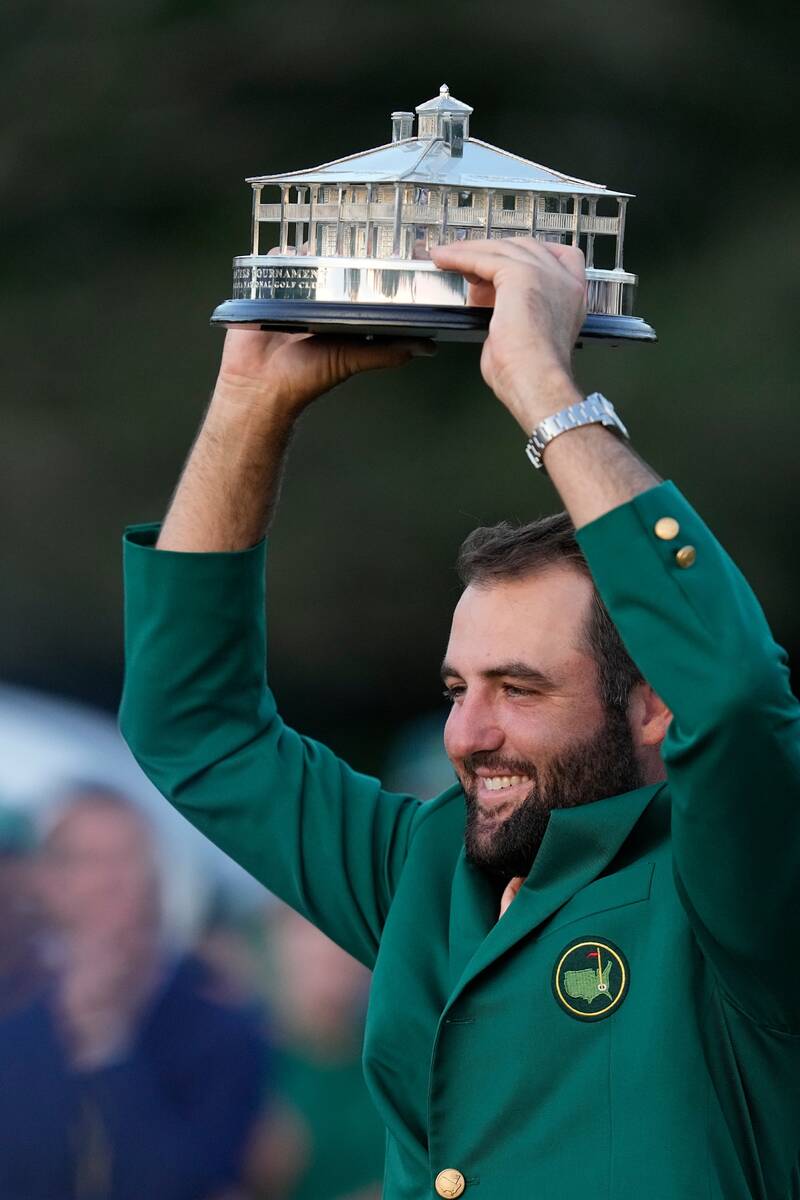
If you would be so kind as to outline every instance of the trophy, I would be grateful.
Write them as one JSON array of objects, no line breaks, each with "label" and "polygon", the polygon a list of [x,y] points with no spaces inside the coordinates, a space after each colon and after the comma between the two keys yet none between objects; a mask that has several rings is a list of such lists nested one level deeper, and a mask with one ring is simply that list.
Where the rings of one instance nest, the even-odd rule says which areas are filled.
[{"label": "trophy", "polygon": [[[249,178],[253,193],[251,254],[234,258],[233,297],[215,308],[211,323],[234,328],[465,341],[485,340],[493,309],[469,305],[469,286],[459,273],[438,269],[429,258],[430,247],[465,239],[526,237],[581,246],[585,254],[588,280],[587,317],[578,338],[614,343],[655,341],[654,328],[633,313],[637,276],[623,269],[623,252],[626,206],[631,196],[545,167],[469,135],[472,107],[456,99],[443,84],[437,97],[416,107],[417,129],[411,111],[391,114],[391,142],[304,170]],[[270,228],[276,245],[262,252]]]}]

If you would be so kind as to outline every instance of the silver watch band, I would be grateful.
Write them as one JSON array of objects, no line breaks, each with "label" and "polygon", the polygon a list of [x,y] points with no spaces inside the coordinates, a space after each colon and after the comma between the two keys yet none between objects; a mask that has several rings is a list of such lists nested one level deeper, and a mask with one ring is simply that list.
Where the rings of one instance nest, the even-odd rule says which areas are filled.
[{"label": "silver watch band", "polygon": [[535,469],[543,469],[543,453],[548,444],[560,434],[585,425],[599,423],[616,432],[628,441],[629,434],[624,424],[617,415],[611,402],[599,392],[595,392],[578,402],[546,418],[537,425],[527,443],[525,449],[526,454]]}]

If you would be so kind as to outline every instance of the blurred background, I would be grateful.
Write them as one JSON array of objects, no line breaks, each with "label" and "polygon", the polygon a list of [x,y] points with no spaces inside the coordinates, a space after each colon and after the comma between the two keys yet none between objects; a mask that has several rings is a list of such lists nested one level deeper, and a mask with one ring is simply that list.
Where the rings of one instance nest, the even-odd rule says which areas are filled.
[{"label": "blurred background", "polygon": [[[698,506],[753,582],[779,639],[799,662],[796,326],[800,169],[788,146],[797,108],[796,9],[709,0],[612,0],[608,3],[418,3],[209,0],[6,1],[0,8],[0,202],[4,229],[0,310],[3,434],[0,443],[3,587],[0,591],[0,1013],[0,1063],[31,1102],[0,1116],[3,1200],[38,1200],[39,1195],[194,1200],[312,1195],[328,1200],[376,1195],[382,1143],[358,1080],[360,1028],[369,980],[172,820],[120,745],[112,723],[122,678],[119,537],[126,523],[160,518],[212,387],[223,335],[207,325],[212,307],[230,295],[232,256],[248,251],[251,193],[244,176],[307,166],[386,142],[391,110],[415,108],[445,83],[474,109],[474,135],[556,169],[636,194],[628,210],[625,264],[641,277],[636,311],[658,329],[657,346],[583,349],[576,357],[580,383],[613,397],[643,454]],[[555,495],[524,459],[521,435],[480,381],[477,347],[451,346],[392,375],[364,377],[322,402],[305,417],[295,442],[271,549],[271,674],[286,719],[392,785],[430,796],[450,780],[437,746],[442,713],[437,674],[457,587],[452,565],[460,539],[476,524],[552,511]],[[121,862],[136,866],[116,903]],[[218,1065],[208,1046],[228,1047]]]}]

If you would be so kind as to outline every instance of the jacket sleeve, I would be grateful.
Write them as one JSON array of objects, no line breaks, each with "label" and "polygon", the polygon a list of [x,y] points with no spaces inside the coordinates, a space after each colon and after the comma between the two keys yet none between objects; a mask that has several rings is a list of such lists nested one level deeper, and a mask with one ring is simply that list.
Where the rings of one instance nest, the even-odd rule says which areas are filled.
[{"label": "jacket sleeve", "polygon": [[[577,535],[600,593],[630,653],[645,677],[674,714],[663,749],[673,803],[672,836],[676,885],[699,944],[730,1001],[761,1025],[786,1032],[800,1031],[800,707],[790,688],[785,652],[774,642],[762,611],[745,579],[701,519],[671,483],[662,484],[582,528]],[[679,534],[666,540],[655,534],[656,523],[665,516],[678,522]],[[692,555],[677,555],[686,546],[697,552],[692,565],[680,566]]]},{"label": "jacket sleeve", "polygon": [[364,964],[373,966],[383,926],[422,803],[412,797],[384,792],[376,780],[354,771],[326,748],[284,726],[266,681],[266,644],[264,606],[264,543],[244,552],[196,554],[154,550],[157,526],[142,526],[129,529],[124,541],[126,676],[120,715],[121,730],[137,760],[155,785],[187,819],[249,872]]}]

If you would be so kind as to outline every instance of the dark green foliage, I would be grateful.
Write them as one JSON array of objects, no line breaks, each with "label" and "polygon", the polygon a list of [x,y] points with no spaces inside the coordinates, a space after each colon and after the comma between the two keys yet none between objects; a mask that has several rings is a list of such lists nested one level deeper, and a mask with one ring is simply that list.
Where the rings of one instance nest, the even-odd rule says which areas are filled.
[{"label": "dark green foliage", "polygon": [[[120,667],[118,537],[122,524],[162,513],[212,383],[222,336],[206,324],[211,308],[230,293],[230,258],[247,249],[250,196],[244,176],[325,160],[387,140],[390,111],[427,100],[443,82],[475,107],[474,135],[559,169],[632,192],[625,264],[641,274],[638,312],[659,329],[659,346],[581,352],[580,382],[612,395],[643,453],[684,488],[746,569],[783,641],[800,648],[793,532],[799,517],[793,296],[796,292],[797,165],[786,149],[798,98],[787,26],[711,0],[678,8],[653,1],[606,6],[505,4],[501,21],[479,2],[391,5],[187,0],[62,4],[15,0],[0,15],[0,88],[5,114],[0,142],[0,195],[4,227],[0,320],[4,412],[0,473],[3,526],[0,675],[114,702]],[[437,702],[436,670],[457,585],[451,566],[459,543],[472,524],[531,517],[556,505],[547,481],[534,476],[522,452],[523,437],[480,382],[476,349],[450,348],[391,377],[365,377],[309,413],[295,443],[272,559],[272,673],[293,718],[317,732],[335,732],[335,722],[367,730]]]}]

